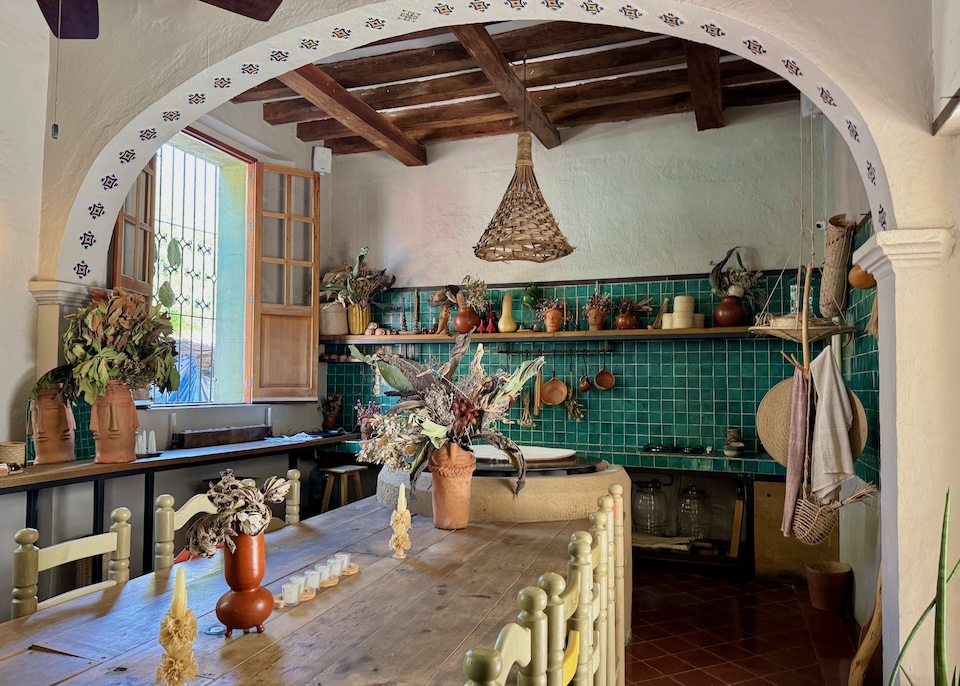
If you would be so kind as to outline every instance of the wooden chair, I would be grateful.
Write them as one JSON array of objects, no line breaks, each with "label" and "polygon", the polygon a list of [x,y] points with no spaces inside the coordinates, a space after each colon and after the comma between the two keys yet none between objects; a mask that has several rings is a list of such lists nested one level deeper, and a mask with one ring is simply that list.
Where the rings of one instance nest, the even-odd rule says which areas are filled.
[{"label": "wooden chair", "polygon": [[542,575],[535,586],[525,587],[518,595],[519,613],[516,621],[503,627],[493,648],[482,647],[469,650],[463,663],[468,686],[503,686],[514,663],[520,666],[517,683],[525,685],[540,684],[548,686],[623,686],[625,682],[625,594],[623,534],[624,523],[622,487],[615,483],[609,489],[609,494],[598,498],[599,509],[590,515],[591,529],[574,533],[568,546],[570,554],[566,578],[553,572]]},{"label": "wooden chair", "polygon": [[328,511],[334,487],[334,481],[339,479],[340,491],[340,506],[346,505],[349,499],[348,488],[348,478],[352,479],[356,495],[358,500],[363,499],[363,494],[360,473],[368,469],[366,465],[343,465],[339,466],[319,468],[319,471],[327,473],[328,478],[322,502],[321,513]]},{"label": "wooden chair", "polygon": [[[13,552],[13,566],[12,617],[17,618],[125,582],[129,579],[129,564],[131,540],[130,510],[122,506],[111,513],[112,524],[109,532],[69,541],[39,549],[35,544],[39,537],[39,532],[32,528],[20,529],[14,538],[19,547]],[[71,562],[109,553],[108,580],[78,588],[40,602],[37,597],[40,572]]]}]

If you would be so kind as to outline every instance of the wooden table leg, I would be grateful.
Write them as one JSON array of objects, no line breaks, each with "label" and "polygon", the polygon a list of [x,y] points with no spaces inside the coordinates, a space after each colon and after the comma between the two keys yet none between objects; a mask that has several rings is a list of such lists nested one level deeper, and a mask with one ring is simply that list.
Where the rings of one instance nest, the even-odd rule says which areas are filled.
[{"label": "wooden table leg", "polygon": [[327,482],[324,493],[321,510],[321,514],[328,511],[333,489],[333,484],[335,477],[335,475],[327,473]]},{"label": "wooden table leg", "polygon": [[342,507],[348,504],[349,500],[348,491],[349,483],[345,475],[338,475],[340,483],[340,506]]},{"label": "wooden table leg", "polygon": [[353,480],[357,500],[363,499],[362,483],[361,481],[360,472],[355,472],[351,475]]}]

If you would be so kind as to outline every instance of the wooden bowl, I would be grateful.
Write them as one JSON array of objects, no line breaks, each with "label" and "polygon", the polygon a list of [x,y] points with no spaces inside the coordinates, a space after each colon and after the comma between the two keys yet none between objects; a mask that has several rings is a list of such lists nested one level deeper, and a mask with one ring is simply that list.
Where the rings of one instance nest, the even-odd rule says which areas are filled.
[{"label": "wooden bowl", "polygon": [[568,386],[561,380],[555,377],[549,381],[542,385],[540,394],[543,404],[553,406],[558,405],[564,402],[568,394]]},{"label": "wooden bowl", "polygon": [[601,391],[608,391],[614,387],[616,380],[614,374],[604,367],[594,376],[594,386]]}]

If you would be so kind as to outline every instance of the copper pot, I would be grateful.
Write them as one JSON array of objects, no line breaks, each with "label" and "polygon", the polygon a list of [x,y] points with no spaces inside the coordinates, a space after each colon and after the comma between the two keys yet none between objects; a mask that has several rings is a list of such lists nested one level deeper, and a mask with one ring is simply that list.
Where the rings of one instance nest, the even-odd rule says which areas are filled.
[{"label": "copper pot", "polygon": [[136,459],[135,451],[136,431],[139,426],[139,421],[129,386],[123,381],[113,380],[108,382],[105,395],[98,397],[92,406],[90,426],[95,439],[96,448],[95,463],[120,463],[131,462]]},{"label": "copper pot", "polygon": [[260,585],[265,571],[265,555],[264,532],[254,536],[241,533],[232,538],[237,550],[231,552],[228,546],[223,547],[224,563],[224,576],[231,589],[218,600],[216,607],[216,616],[226,627],[225,636],[230,637],[234,629],[246,630],[255,627],[258,633],[264,633],[263,623],[273,611],[274,601],[272,593]]}]

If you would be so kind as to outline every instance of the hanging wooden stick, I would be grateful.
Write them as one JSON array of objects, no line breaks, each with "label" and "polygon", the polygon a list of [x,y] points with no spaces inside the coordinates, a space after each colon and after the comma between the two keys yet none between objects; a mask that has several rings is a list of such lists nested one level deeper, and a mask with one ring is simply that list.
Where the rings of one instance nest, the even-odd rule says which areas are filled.
[{"label": "hanging wooden stick", "polygon": [[810,379],[810,361],[809,328],[809,298],[811,287],[811,282],[813,262],[808,262],[807,269],[805,277],[802,306],[802,340],[803,370],[805,378]]}]

